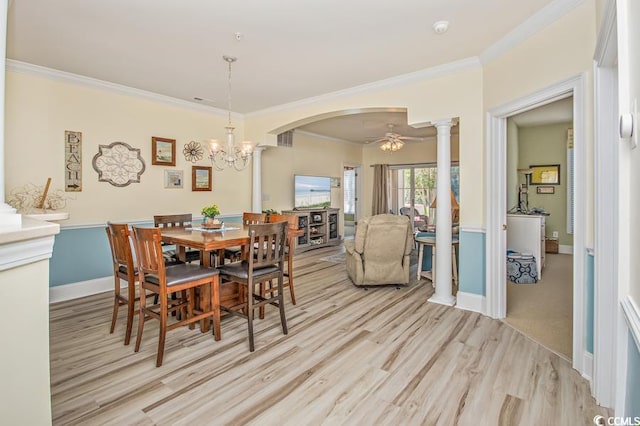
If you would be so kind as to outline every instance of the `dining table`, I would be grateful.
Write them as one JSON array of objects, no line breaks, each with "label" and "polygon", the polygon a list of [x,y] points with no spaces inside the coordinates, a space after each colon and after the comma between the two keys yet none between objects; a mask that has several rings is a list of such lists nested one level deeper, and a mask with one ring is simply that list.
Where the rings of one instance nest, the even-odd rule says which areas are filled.
[{"label": "dining table", "polygon": [[[217,252],[219,261],[224,262],[224,251],[227,247],[242,246],[242,259],[246,258],[246,250],[250,243],[249,226],[241,223],[225,223],[220,229],[209,229],[195,224],[190,227],[175,227],[165,228],[161,230],[162,241],[167,244],[176,246],[176,254],[179,260],[185,261],[187,248],[200,250],[202,266],[215,267],[211,262],[211,252]],[[226,285],[220,287],[220,305],[233,305],[242,301],[243,296],[238,285]],[[303,234],[301,230],[288,227],[288,241],[291,245],[293,238]],[[201,324],[201,332],[207,332],[209,328],[208,322]],[[203,297],[203,301],[207,301],[208,297]],[[291,256],[294,251],[288,250]]]}]

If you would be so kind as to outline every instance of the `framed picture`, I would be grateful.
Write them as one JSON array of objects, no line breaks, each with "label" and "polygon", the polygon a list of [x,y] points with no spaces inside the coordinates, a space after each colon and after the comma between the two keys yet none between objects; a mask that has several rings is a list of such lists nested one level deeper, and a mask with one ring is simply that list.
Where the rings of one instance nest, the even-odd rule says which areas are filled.
[{"label": "framed picture", "polygon": [[554,164],[552,165],[530,165],[530,169],[532,170],[530,185],[560,185],[560,164]]},{"label": "framed picture", "polygon": [[157,137],[152,137],[152,165],[175,166],[176,162],[176,142],[174,139],[170,139]]},{"label": "framed picture", "polygon": [[178,188],[183,188],[183,170],[164,170],[164,187],[173,189]]},{"label": "framed picture", "polygon": [[554,194],[555,192],[555,187],[553,186],[538,186],[537,189],[537,193],[540,194]]},{"label": "framed picture", "polygon": [[212,191],[212,167],[200,166],[192,166],[192,191]]}]

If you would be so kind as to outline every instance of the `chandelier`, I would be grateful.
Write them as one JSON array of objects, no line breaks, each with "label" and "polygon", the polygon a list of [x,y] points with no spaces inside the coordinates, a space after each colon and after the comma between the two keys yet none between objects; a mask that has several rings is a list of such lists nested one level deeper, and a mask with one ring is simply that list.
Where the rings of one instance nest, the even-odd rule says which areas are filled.
[{"label": "chandelier", "polygon": [[394,152],[399,150],[403,147],[404,143],[400,140],[395,138],[391,140],[388,140],[380,146],[380,150],[381,149],[386,152]]},{"label": "chandelier", "polygon": [[216,140],[210,140],[210,153],[209,157],[216,170],[221,171],[232,167],[236,170],[240,171],[247,165],[251,157],[254,148],[250,142],[245,141],[236,146],[234,134],[234,128],[231,123],[231,68],[232,64],[238,58],[224,55],[223,58],[228,64],[228,123],[225,127],[226,131],[226,143],[223,145]]}]

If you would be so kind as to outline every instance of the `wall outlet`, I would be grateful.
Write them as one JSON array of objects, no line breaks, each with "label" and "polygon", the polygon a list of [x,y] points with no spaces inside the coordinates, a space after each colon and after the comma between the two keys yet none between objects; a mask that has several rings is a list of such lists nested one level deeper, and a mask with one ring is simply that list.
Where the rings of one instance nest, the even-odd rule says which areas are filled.
[{"label": "wall outlet", "polygon": [[552,233],[552,237],[554,238],[558,238],[559,234],[558,235],[558,231],[553,231]]}]

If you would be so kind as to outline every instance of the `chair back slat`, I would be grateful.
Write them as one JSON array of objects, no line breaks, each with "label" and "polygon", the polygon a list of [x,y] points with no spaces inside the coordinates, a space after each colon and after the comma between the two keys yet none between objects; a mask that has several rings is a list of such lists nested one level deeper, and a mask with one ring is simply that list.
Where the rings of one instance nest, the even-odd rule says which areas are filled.
[{"label": "chair back slat", "polygon": [[177,214],[173,215],[154,215],[154,226],[162,228],[181,228],[188,227],[192,225],[192,214]]},{"label": "chair back slat", "polygon": [[133,227],[133,236],[140,277],[141,282],[146,274],[151,274],[156,275],[161,286],[166,286],[165,266],[161,241],[161,230],[158,228],[151,228]]},{"label": "chair back slat", "polygon": [[242,220],[244,225],[257,224],[261,224],[266,223],[266,214],[264,213],[259,213],[245,212],[244,211]]},{"label": "chair back slat", "polygon": [[262,267],[282,263],[284,259],[285,247],[287,240],[288,222],[278,222],[276,223],[254,224],[249,226],[249,232],[254,250],[254,256],[249,256],[249,265],[250,271]]}]

